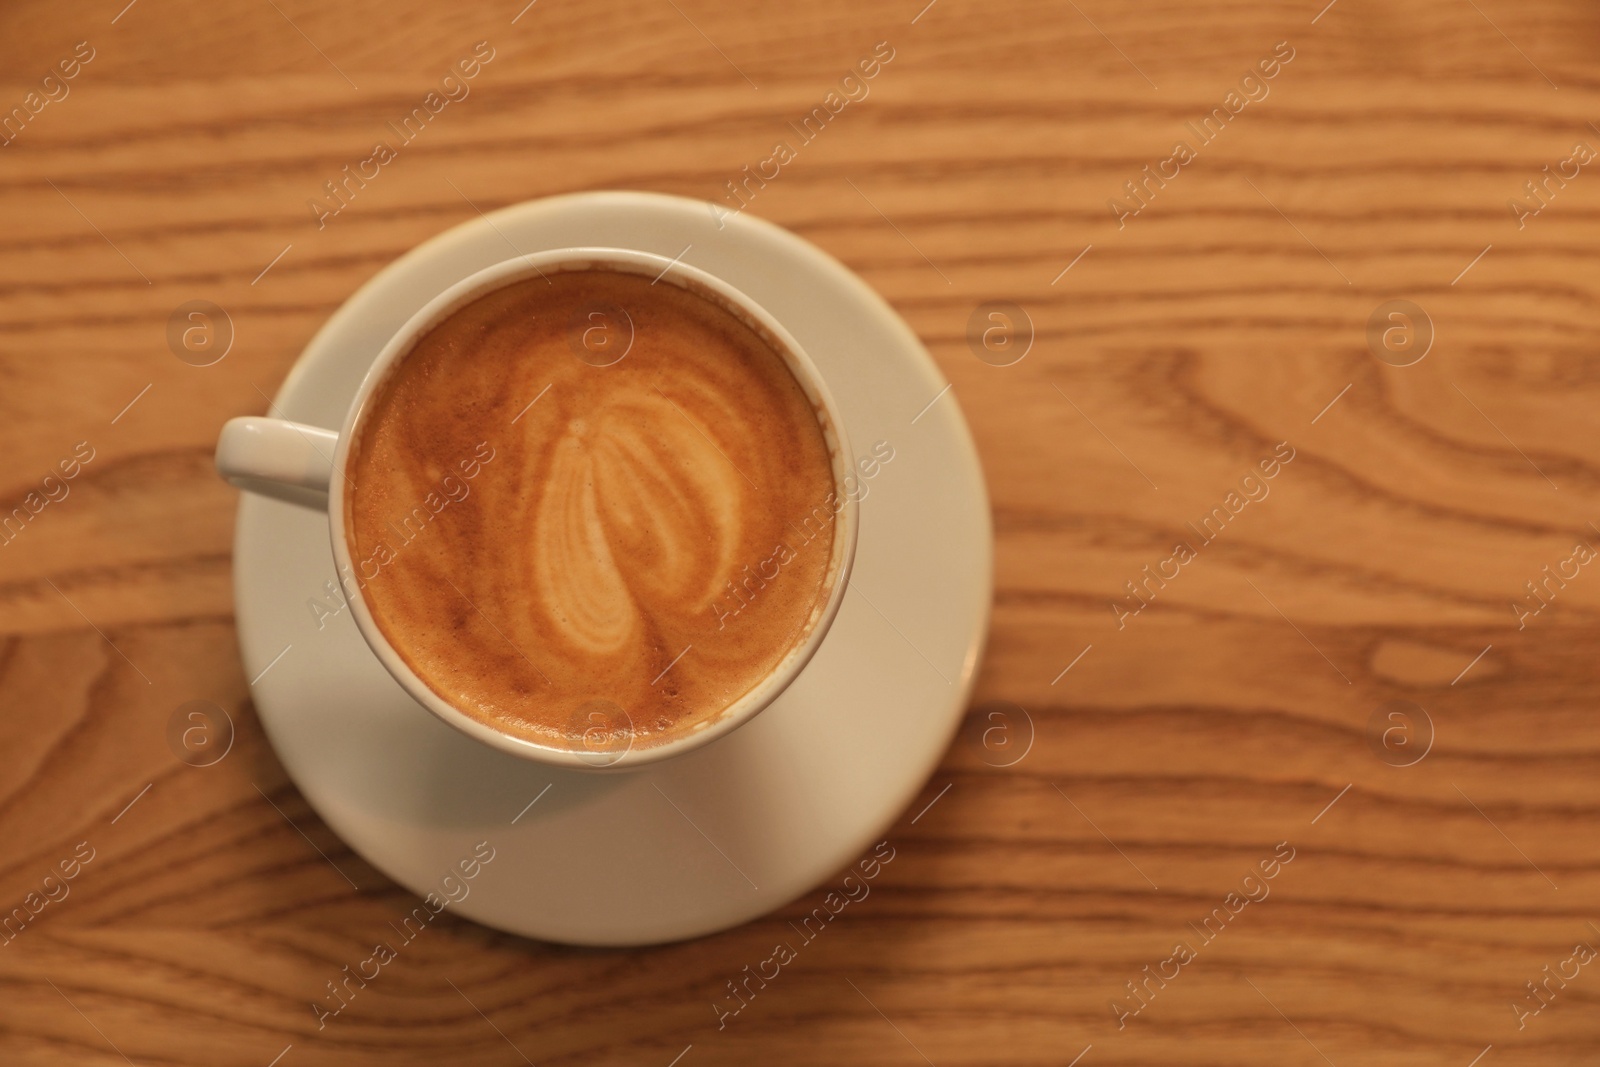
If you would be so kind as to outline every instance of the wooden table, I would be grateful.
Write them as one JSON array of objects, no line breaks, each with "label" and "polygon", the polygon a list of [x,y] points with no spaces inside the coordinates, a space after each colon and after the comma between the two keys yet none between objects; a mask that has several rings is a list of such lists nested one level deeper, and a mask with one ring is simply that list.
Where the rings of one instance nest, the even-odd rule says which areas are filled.
[{"label": "wooden table", "polygon": [[[39,910],[0,950],[0,1060],[8,1064],[939,1064],[1511,1065],[1598,1062],[1600,974],[1581,960],[1600,944],[1600,726],[1594,718],[1600,573],[1574,546],[1600,546],[1600,466],[1594,461],[1600,178],[1577,158],[1600,148],[1594,7],[1571,0],[1353,0],[1215,4],[1102,0],[739,5],[700,0],[463,4],[152,1],[67,5],[22,1],[0,13],[1,107],[19,107],[0,150],[0,504],[27,509],[0,553],[0,907]],[[720,1031],[712,1005],[827,889],[750,926],[687,944],[632,952],[565,949],[500,935],[447,915],[320,1033],[310,1003],[416,900],[353,855],[307,808],[261,736],[238,657],[229,583],[235,494],[212,474],[210,450],[226,417],[260,412],[317,326],[364,280],[411,245],[488,209],[573,189],[644,188],[716,200],[781,141],[795,152],[746,208],[804,235],[863,274],[924,337],[972,424],[994,497],[998,588],[991,639],[964,734],[889,836],[897,856],[863,900]],[[463,90],[321,222],[308,204],[432,93]],[[227,758],[207,768],[180,763],[167,739],[176,708],[198,699],[226,708],[238,732]],[[234,343],[215,365],[169,340],[169,319],[191,300],[225,310]],[[792,127],[833,92],[857,95],[804,143]],[[494,55],[466,82],[441,80],[483,40]],[[893,55],[868,82],[844,82],[881,41]]]}]

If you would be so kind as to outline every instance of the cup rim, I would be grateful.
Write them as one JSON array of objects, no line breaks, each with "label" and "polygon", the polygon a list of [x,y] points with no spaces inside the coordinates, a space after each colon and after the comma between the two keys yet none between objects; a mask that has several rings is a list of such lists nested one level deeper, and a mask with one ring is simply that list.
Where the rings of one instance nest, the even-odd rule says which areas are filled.
[{"label": "cup rim", "polygon": [[[331,539],[337,574],[351,576],[344,594],[362,637],[385,668],[413,699],[451,726],[488,745],[523,758],[552,765],[590,771],[623,771],[636,769],[693,751],[737,729],[773,703],[799,675],[819,648],[840,609],[852,569],[858,534],[858,498],[845,488],[853,476],[853,456],[839,408],[820,372],[790,332],[760,304],[726,281],[705,270],[655,253],[618,247],[577,246],[515,256],[476,271],[435,296],[415,312],[385,344],[364,375],[342,423],[332,461],[328,506]],[[826,600],[814,609],[808,632],[760,682],[709,719],[668,740],[644,747],[630,746],[608,763],[596,758],[610,756],[547,744],[498,729],[465,713],[435,692],[409,665],[384,634],[369,609],[349,546],[345,469],[379,387],[429,330],[477,299],[531,277],[599,268],[650,276],[703,296],[709,293],[724,309],[754,328],[776,350],[812,404],[831,455],[835,533],[828,573],[831,584]]]}]

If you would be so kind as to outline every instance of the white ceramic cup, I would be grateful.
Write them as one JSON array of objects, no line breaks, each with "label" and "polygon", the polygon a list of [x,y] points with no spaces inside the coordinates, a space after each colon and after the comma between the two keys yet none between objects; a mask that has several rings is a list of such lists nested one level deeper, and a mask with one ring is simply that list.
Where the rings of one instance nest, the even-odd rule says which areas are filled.
[{"label": "white ceramic cup", "polygon": [[[694,292],[718,304],[761,334],[778,351],[816,411],[832,461],[835,488],[830,500],[817,502],[833,510],[835,526],[826,600],[814,611],[809,631],[761,682],[716,715],[664,742],[633,748],[631,724],[597,723],[597,747],[563,747],[524,738],[472,718],[435,693],[406,663],[382,633],[355,582],[340,580],[356,624],[375,655],[412,698],[450,725],[480,741],[517,756],[557,766],[591,770],[639,767],[694,750],[739,727],[773,702],[799,674],[821,644],[842,602],[854,556],[858,521],[857,496],[859,486],[839,410],[815,366],[786,329],[765,310],[728,283],[700,269],[652,253],[614,248],[566,248],[522,256],[488,267],[454,285],[419,309],[384,346],[362,381],[338,432],[273,418],[247,417],[229,419],[220,436],[214,461],[223,478],[242,488],[319,504],[327,509],[334,562],[340,577],[356,574],[347,536],[346,472],[351,446],[379,388],[424,334],[451,314],[488,293],[531,277],[598,268],[641,275]],[[625,732],[626,747],[617,746],[618,732]]]}]

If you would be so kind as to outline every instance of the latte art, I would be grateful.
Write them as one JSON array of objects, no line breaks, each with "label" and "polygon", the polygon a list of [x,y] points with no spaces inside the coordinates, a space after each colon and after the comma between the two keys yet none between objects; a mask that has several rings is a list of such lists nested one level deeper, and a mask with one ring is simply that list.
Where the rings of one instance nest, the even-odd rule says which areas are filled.
[{"label": "latte art", "polygon": [[[376,394],[347,468],[350,553],[365,559],[457,460],[486,442],[495,456],[473,480],[471,495],[438,514],[423,536],[399,545],[362,593],[378,626],[415,673],[448,703],[496,728],[566,748],[594,743],[593,708],[605,707],[607,745],[623,734],[633,747],[665,740],[714,717],[761,681],[808,634],[827,599],[834,530],[816,537],[817,515],[830,515],[835,480],[818,413],[769,342],[709,299],[637,275],[595,270],[551,274],[494,291],[454,313],[420,339]],[[575,350],[573,329],[607,330],[584,310],[598,305],[623,312],[627,335],[600,334],[607,356],[585,359]],[[756,566],[782,549],[786,559],[747,606],[734,614],[722,607]]]},{"label": "latte art", "polygon": [[[722,577],[735,567],[744,535],[743,503],[746,492],[741,477],[704,434],[664,396],[652,389],[642,395],[612,398],[595,414],[573,419],[556,442],[534,522],[541,530],[562,532],[534,557],[538,598],[574,645],[594,654],[608,654],[640,636],[645,622],[640,605],[681,606],[698,613],[716,597]],[[713,394],[690,406],[704,411],[720,403]],[[752,452],[756,442],[737,442],[734,451]],[[642,569],[636,562],[649,558],[652,565]]]}]

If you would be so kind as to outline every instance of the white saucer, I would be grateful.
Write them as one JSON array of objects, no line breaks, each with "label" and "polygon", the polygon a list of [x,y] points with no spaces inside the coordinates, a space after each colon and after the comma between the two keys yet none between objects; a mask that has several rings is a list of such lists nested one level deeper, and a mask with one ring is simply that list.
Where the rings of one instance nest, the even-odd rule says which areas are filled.
[{"label": "white saucer", "polygon": [[513,255],[566,246],[616,246],[679,256],[744,290],[790,329],[833,388],[856,454],[885,439],[896,454],[867,485],[851,590],[817,656],[780,699],[746,726],[702,750],[628,774],[553,770],[495,751],[453,730],[410,699],[372,655],[345,610],[320,629],[309,603],[334,576],[327,518],[316,511],[246,493],[241,500],[234,553],[238,630],[259,719],[289,774],[321,817],[368,862],[420,896],[439,891],[443,878],[485,840],[496,851],[451,909],[478,922],[521,935],[574,944],[632,945],[688,938],[731,927],[780,907],[860,858],[914,798],[952,738],[967,702],[986,634],[992,590],[992,537],[987,495],[974,445],[948,385],[913,333],[883,300],[841,264],[788,231],[747,216],[716,218],[703,202],[643,193],[587,193],[524,203],[456,227],[392,263],[349,299],[312,340],[277,396],[275,415],[336,429],[370,361],[412,312],[460,278]]}]

